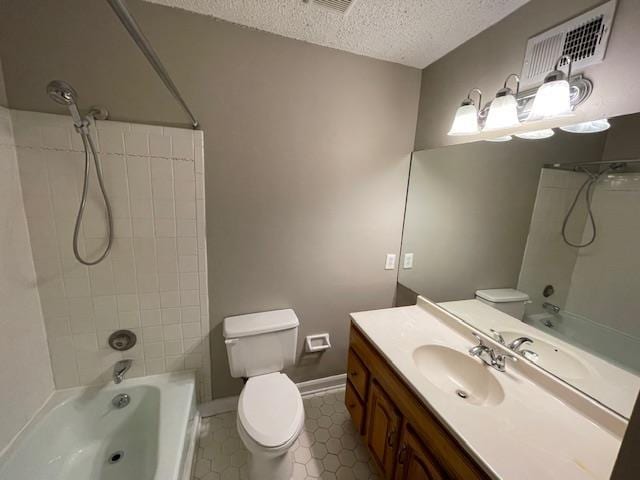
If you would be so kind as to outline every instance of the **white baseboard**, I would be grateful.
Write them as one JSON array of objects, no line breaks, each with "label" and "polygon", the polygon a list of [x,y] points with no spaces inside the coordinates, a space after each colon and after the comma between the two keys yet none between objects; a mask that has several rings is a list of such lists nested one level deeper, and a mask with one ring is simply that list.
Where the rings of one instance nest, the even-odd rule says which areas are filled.
[{"label": "white baseboard", "polygon": [[[341,374],[333,376],[321,378],[303,382],[296,384],[300,392],[303,397],[343,387],[346,385],[346,374]],[[200,404],[198,407],[201,417],[206,417],[234,411],[237,409],[239,396],[231,396],[216,399]]]},{"label": "white baseboard", "polygon": [[343,387],[346,385],[346,373],[332,376],[321,378],[299,383],[297,385],[303,397],[318,393]]},{"label": "white baseboard", "polygon": [[224,397],[212,400],[198,405],[198,409],[202,417],[207,417],[224,413],[235,411],[237,407],[239,396],[231,396],[229,397]]}]

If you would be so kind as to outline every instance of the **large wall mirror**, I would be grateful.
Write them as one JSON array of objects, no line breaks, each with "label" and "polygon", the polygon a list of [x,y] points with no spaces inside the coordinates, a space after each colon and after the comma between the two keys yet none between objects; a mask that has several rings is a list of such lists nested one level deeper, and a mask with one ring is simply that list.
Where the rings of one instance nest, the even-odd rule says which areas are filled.
[{"label": "large wall mirror", "polygon": [[400,261],[399,288],[432,299],[464,321],[513,349],[522,360],[535,363],[628,419],[640,387],[640,113],[610,119],[610,129],[597,133],[570,133],[557,129],[552,137],[536,140],[515,139],[502,143],[485,141],[416,152],[412,158],[401,259],[413,256],[412,265]]}]

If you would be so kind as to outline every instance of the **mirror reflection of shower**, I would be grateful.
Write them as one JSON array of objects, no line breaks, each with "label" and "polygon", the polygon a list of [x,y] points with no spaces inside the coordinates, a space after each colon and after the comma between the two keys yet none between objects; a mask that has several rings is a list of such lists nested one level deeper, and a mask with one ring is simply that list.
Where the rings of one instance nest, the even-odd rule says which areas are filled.
[{"label": "mirror reflection of shower", "polygon": [[[56,103],[67,106],[70,112],[76,130],[82,139],[85,156],[85,161],[83,187],[81,200],[76,218],[73,236],[73,250],[75,258],[84,265],[90,266],[98,264],[109,254],[113,241],[113,224],[111,208],[104,184],[97,150],[89,131],[90,124],[93,119],[91,113],[86,117],[82,117],[77,106],[77,93],[67,82],[55,80],[49,83],[47,87],[47,93]],[[103,252],[94,261],[83,258],[79,250],[79,234],[86,205],[89,185],[90,165],[90,156],[92,156],[98,182],[103,197],[107,222],[107,244]]]},{"label": "mirror reflection of shower", "polygon": [[[593,212],[592,205],[593,191],[599,180],[607,173],[624,168],[627,164],[620,162],[612,162],[604,169],[596,173],[591,172],[583,166],[577,167],[575,171],[583,171],[588,177],[578,190],[564,218],[561,232],[563,241],[568,245],[572,247],[581,248],[587,247],[595,242],[597,235],[596,221]],[[591,225],[591,238],[581,243],[569,241],[566,231],[568,223],[579,199],[583,191],[585,191],[585,200],[589,221]]]}]

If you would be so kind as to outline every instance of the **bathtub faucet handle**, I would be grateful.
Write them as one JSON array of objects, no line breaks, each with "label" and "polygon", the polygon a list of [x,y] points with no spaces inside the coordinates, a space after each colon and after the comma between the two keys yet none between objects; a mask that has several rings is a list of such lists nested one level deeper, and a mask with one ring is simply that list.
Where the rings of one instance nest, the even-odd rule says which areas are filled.
[{"label": "bathtub faucet handle", "polygon": [[124,380],[124,376],[127,371],[131,368],[132,364],[132,360],[130,359],[119,360],[114,366],[113,371],[113,380],[115,384],[119,384]]}]

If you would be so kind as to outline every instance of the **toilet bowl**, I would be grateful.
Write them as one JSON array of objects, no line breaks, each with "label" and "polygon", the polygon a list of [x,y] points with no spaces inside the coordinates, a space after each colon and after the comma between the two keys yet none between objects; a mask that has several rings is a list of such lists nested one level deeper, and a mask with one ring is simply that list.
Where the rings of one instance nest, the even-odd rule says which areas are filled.
[{"label": "toilet bowl", "polygon": [[297,439],[304,425],[304,409],[301,395],[295,384],[280,370],[294,363],[297,341],[298,320],[292,309],[257,313],[225,318],[223,329],[232,376],[247,379],[238,401],[237,427],[240,438],[249,452],[249,479],[254,480],[291,480],[293,468],[293,461],[289,450]]},{"label": "toilet bowl", "polygon": [[301,432],[304,424],[304,409],[301,396],[296,386],[285,374],[273,373],[250,378],[241,393],[238,406],[237,426],[240,438],[251,455],[249,461],[249,474],[251,479],[278,480],[290,480],[293,464],[289,451]]}]

